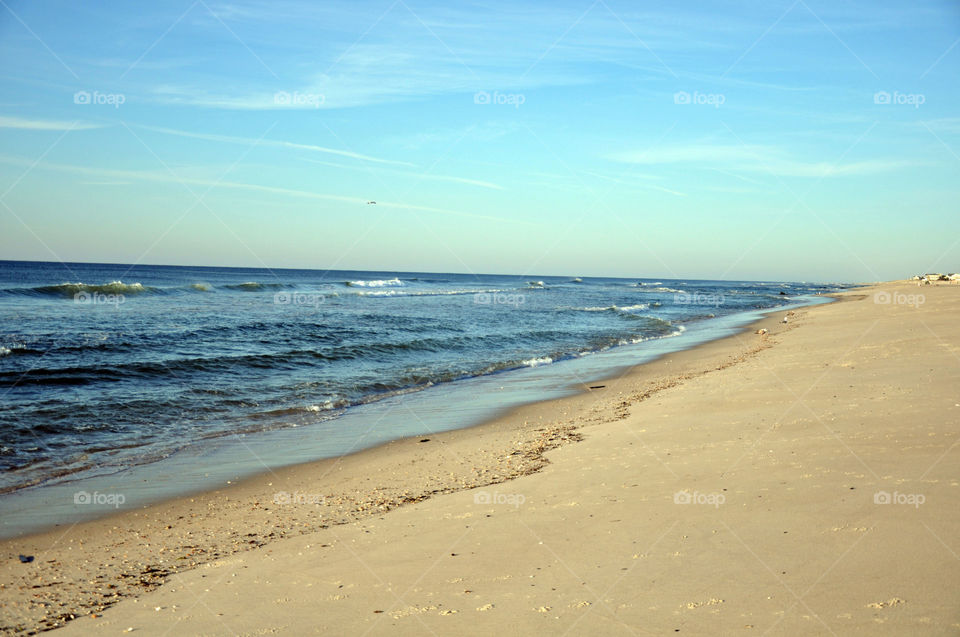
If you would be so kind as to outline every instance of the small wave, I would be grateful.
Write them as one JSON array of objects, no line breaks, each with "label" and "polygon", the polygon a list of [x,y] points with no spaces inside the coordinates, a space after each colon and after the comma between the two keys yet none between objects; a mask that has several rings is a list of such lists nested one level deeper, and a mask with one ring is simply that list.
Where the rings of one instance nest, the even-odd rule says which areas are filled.
[{"label": "small wave", "polygon": [[593,312],[632,312],[638,310],[645,310],[649,308],[649,304],[640,303],[628,306],[619,306],[615,305],[605,306],[576,307],[566,308],[558,308],[572,311]]},{"label": "small wave", "polygon": [[688,294],[685,290],[680,289],[676,289],[668,287],[650,287],[643,290],[645,292],[669,293],[682,294]]},{"label": "small wave", "polygon": [[395,277],[395,278],[387,280],[366,280],[346,281],[345,285],[349,287],[399,287],[404,286],[404,282]]},{"label": "small wave", "polygon": [[542,365],[553,363],[554,359],[548,356],[544,357],[537,357],[525,360],[521,362],[522,365],[528,367],[536,367]]},{"label": "small wave", "polygon": [[583,282],[582,278],[578,277],[574,277],[570,282],[571,283],[581,283]]},{"label": "small wave", "polygon": [[311,412],[315,413],[323,411],[328,411],[336,408],[335,402],[329,400],[319,405],[311,405],[304,408],[304,411]]},{"label": "small wave", "polygon": [[0,346],[0,357],[6,356],[12,353],[12,350],[8,348]]},{"label": "small wave", "polygon": [[233,290],[244,291],[274,290],[277,289],[288,289],[294,287],[290,285],[282,283],[263,283],[250,281],[238,284],[232,284],[223,286],[224,288]]},{"label": "small wave", "polygon": [[505,292],[507,290],[499,289],[489,289],[481,290],[473,289],[469,290],[463,289],[455,290],[419,291],[390,290],[368,291],[361,291],[354,293],[359,296],[372,297],[439,296],[443,296],[489,294],[495,294]]},{"label": "small wave", "polygon": [[637,336],[629,339],[622,339],[617,343],[620,345],[636,344],[655,339],[675,337],[683,333],[686,328],[682,325],[678,325],[669,333],[654,335]]},{"label": "small wave", "polygon": [[213,287],[207,283],[192,283],[189,287],[194,290],[203,292],[212,291]]},{"label": "small wave", "polygon": [[34,287],[30,288],[9,288],[4,290],[5,293],[36,296],[52,296],[70,298],[80,293],[93,294],[115,294],[132,295],[146,293],[158,293],[162,291],[158,288],[145,286],[138,282],[127,284],[117,280],[103,284],[86,284],[81,282],[73,283],[67,282],[56,285]]},{"label": "small wave", "polygon": [[645,287],[662,286],[663,282],[658,281],[656,282],[640,282],[636,283],[637,288],[638,287]]},{"label": "small wave", "polygon": [[349,401],[343,400],[326,400],[323,403],[298,407],[280,408],[251,414],[251,418],[257,420],[270,419],[300,415],[307,413],[318,413],[337,410],[349,406]]},{"label": "small wave", "polygon": [[542,288],[546,286],[542,280],[540,281],[528,281],[528,287],[533,288]]}]

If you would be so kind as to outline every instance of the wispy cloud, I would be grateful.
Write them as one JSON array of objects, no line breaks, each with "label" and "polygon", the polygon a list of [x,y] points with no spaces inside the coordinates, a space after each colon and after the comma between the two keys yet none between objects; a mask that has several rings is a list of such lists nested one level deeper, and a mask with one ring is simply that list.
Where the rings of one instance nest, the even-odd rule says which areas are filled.
[{"label": "wispy cloud", "polygon": [[[399,175],[416,180],[428,180],[458,183],[496,190],[503,190],[503,187],[497,184],[480,180],[455,176],[439,175],[428,173],[421,173],[410,171],[405,171],[388,168],[382,168],[378,167],[376,172],[385,172],[389,174]],[[358,170],[375,170],[371,167],[367,166],[349,165],[308,158],[300,158],[304,161],[343,169]]]},{"label": "wispy cloud", "polygon": [[[59,171],[99,178],[121,180],[125,179],[196,186],[212,189],[219,188],[248,191],[252,191],[298,198],[338,202],[366,207],[366,198],[362,197],[324,193],[259,184],[185,177],[160,172],[97,168],[69,164],[42,162],[35,165],[35,169]],[[487,220],[514,224],[537,225],[518,218],[505,218],[450,209],[427,206],[404,202],[395,202],[377,199],[377,208],[388,208]],[[22,166],[30,166],[34,163],[26,158],[0,155],[0,162]]]},{"label": "wispy cloud", "polygon": [[86,130],[100,128],[104,127],[104,125],[78,121],[40,120],[6,116],[0,116],[0,128],[4,128],[28,130],[60,131],[79,130]]},{"label": "wispy cloud", "polygon": [[[165,134],[216,142],[273,147],[329,154],[383,165],[415,167],[412,163],[375,157],[354,152],[294,142],[264,139],[259,140],[247,138],[185,131],[146,125],[136,125],[137,128]],[[471,178],[387,169],[392,173],[420,179],[458,183],[502,191],[502,186],[491,182]],[[307,158],[300,158],[305,161],[349,169],[369,169],[368,165],[348,165]]]},{"label": "wispy cloud", "polygon": [[145,125],[136,125],[137,128],[165,134],[209,141],[246,145],[250,146],[254,145],[301,150],[330,154],[370,162],[406,166],[415,166],[412,163],[375,157],[350,151],[300,143],[276,140],[247,138],[223,135],[202,133]]},{"label": "wispy cloud", "polygon": [[718,166],[732,170],[765,173],[777,176],[796,177],[825,177],[847,175],[869,175],[918,166],[918,161],[877,159],[840,163],[833,163],[822,161],[805,161],[791,157],[780,148],[761,145],[695,144],[665,147],[651,150],[619,152],[609,155],[608,159],[624,163],[650,165],[687,164],[699,165],[709,170],[720,170]]},{"label": "wispy cloud", "polygon": [[921,130],[932,130],[945,133],[960,133],[960,117],[946,117],[935,119],[910,123],[911,127]]}]

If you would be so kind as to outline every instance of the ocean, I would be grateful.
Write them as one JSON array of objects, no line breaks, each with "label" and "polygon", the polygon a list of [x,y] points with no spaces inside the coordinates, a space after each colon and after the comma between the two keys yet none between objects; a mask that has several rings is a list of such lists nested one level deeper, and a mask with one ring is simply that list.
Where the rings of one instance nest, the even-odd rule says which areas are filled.
[{"label": "ocean", "polygon": [[[439,390],[472,379],[568,364],[614,350],[639,351],[724,317],[781,306],[844,287],[840,284],[346,271],[164,266],[0,261],[0,493],[116,472],[156,461],[224,437],[298,428],[299,436],[328,436],[339,441],[338,426],[353,409],[417,392]],[[409,434],[402,428],[380,423],[379,440]]]}]

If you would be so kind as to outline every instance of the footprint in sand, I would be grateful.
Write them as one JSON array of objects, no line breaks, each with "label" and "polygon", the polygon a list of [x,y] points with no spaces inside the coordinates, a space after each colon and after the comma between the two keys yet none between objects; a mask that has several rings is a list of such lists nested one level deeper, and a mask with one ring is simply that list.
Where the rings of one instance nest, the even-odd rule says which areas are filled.
[{"label": "footprint in sand", "polygon": [[494,604],[487,604],[485,605],[477,608],[476,610],[481,612],[490,610],[494,608]]}]

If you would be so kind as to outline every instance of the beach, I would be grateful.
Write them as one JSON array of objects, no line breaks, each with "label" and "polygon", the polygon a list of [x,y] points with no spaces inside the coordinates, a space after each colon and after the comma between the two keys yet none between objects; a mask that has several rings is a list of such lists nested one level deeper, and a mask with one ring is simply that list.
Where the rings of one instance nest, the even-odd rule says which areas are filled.
[{"label": "beach", "polygon": [[658,359],[606,380],[585,379],[582,394],[522,407],[477,427],[400,440],[349,456],[274,470],[213,491],[2,543],[0,626],[8,634],[63,626],[57,634],[320,634],[866,634],[957,634],[960,630],[957,443],[960,438],[960,287],[897,282],[838,293],[839,303],[773,313],[740,334]]}]

